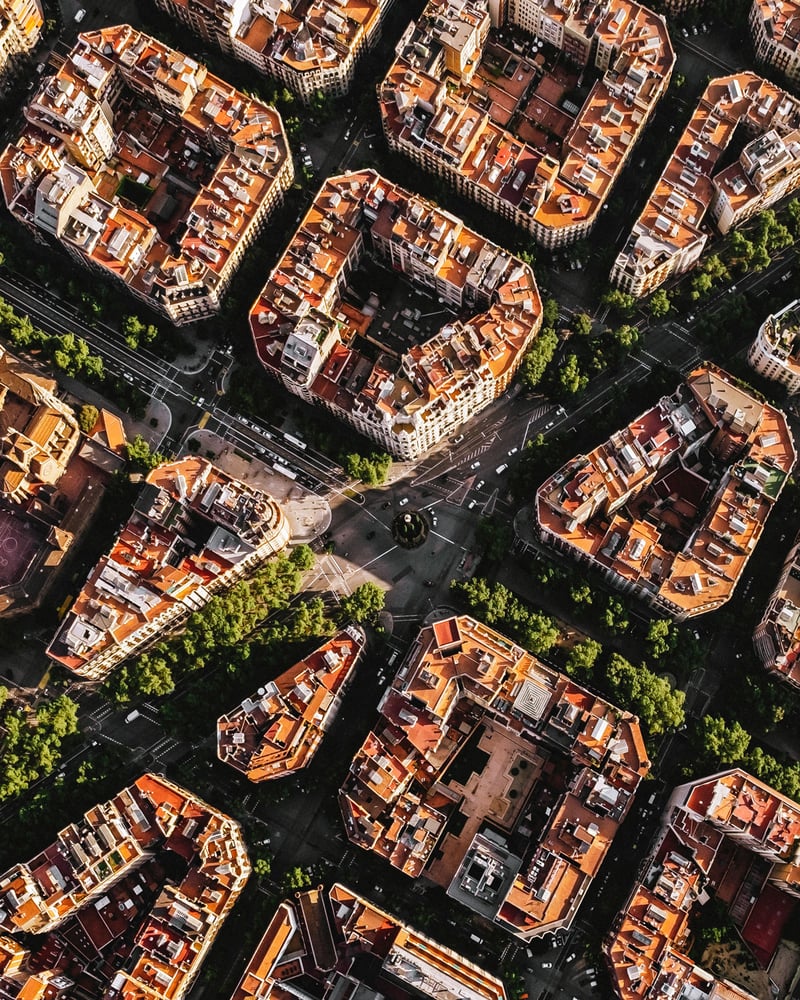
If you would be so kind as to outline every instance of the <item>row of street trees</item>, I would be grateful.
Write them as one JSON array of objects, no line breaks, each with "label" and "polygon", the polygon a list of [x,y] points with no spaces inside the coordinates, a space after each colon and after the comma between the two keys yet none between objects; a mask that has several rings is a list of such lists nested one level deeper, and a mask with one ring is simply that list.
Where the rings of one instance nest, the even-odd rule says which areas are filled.
[{"label": "row of street trees", "polygon": [[[611,702],[638,715],[651,737],[680,727],[685,721],[683,707],[684,691],[673,689],[668,679],[655,673],[644,664],[636,666],[614,651],[604,657],[602,644],[590,638],[569,648],[556,622],[544,613],[528,606],[502,584],[491,584],[481,577],[461,582],[453,581],[452,588],[480,619],[509,635],[535,655],[550,658],[578,681],[606,691]],[[620,627],[621,604],[612,617],[613,628]]]},{"label": "row of street trees", "polygon": [[41,703],[36,710],[15,704],[4,686],[0,687],[0,801],[4,801],[17,795],[29,788],[35,781],[53,772],[61,761],[63,741],[78,731],[77,704],[64,695]]}]

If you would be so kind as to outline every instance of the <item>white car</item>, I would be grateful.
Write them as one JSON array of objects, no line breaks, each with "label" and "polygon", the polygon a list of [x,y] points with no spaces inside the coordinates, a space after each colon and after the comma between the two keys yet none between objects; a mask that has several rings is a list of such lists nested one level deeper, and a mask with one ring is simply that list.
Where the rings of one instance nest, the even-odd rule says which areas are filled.
[{"label": "white car", "polygon": [[404,506],[408,504],[409,502],[409,497],[405,497],[399,501],[399,506]]},{"label": "white car", "polygon": [[468,509],[471,510],[476,506],[477,500],[473,499],[474,500],[471,500],[468,506]]},{"label": "white car", "polygon": [[517,453],[519,449],[516,446],[514,447],[508,451],[508,456],[512,456]]},{"label": "white car", "polygon": [[470,466],[470,470],[475,470],[479,468],[481,463],[479,462],[481,461],[474,461]]},{"label": "white car", "polygon": [[478,490],[482,489],[486,482],[482,479],[476,484],[475,489]]}]

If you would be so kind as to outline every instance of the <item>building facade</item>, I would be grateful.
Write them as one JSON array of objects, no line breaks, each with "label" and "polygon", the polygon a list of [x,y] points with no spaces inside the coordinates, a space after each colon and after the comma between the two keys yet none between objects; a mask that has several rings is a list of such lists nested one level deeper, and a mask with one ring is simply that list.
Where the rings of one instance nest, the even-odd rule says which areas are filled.
[{"label": "building facade", "polygon": [[241,0],[223,3],[218,0],[157,0],[157,5],[168,14],[184,23],[207,42],[217,45],[226,54],[248,63],[259,72],[280,81],[308,104],[318,95],[334,98],[350,91],[360,59],[379,40],[384,19],[395,0],[284,0]]},{"label": "building facade", "polygon": [[750,10],[748,21],[753,45],[758,62],[786,77],[789,83],[796,85],[800,80],[800,37],[797,30],[800,8],[794,0],[753,0]]},{"label": "building facade", "polygon": [[[596,224],[606,200],[670,80],[675,58],[663,17],[629,0],[618,0],[602,7],[578,0],[511,0],[507,3],[487,3],[483,0],[430,0],[418,22],[411,24],[396,48],[397,58],[382,84],[379,94],[384,133],[390,147],[451,184],[458,192],[529,232],[541,244],[552,249],[585,238]],[[581,107],[570,97],[587,76],[597,77]],[[495,29],[515,34],[514,41],[503,41]]]},{"label": "building facade", "polygon": [[327,1000],[347,994],[358,996],[387,996],[399,1000],[435,997],[447,1000],[507,1000],[503,982],[461,955],[422,934],[340,884],[336,884],[327,892],[320,887],[280,903],[230,1000],[281,999],[308,995]]},{"label": "building facade", "polygon": [[203,607],[213,596],[249,574],[267,558],[283,549],[290,541],[289,525],[276,501],[260,491],[230,477],[204,459],[189,457],[153,469],[143,484],[133,512],[108,555],[98,562],[46,651],[53,660],[84,679],[101,680],[118,664],[168,634],[192,613]]},{"label": "building facade", "polygon": [[[518,258],[465,227],[461,220],[369,170],[327,179],[250,312],[250,325],[258,357],[265,369],[295,395],[324,407],[399,458],[417,458],[506,391],[541,323],[541,301],[532,270]],[[414,320],[406,311],[386,314],[377,294],[363,298],[351,285],[353,274],[368,258],[399,273],[440,303],[430,311],[449,316],[444,326],[426,342],[409,336]]]},{"label": "building facade", "polygon": [[0,92],[7,85],[27,59],[38,43],[44,23],[43,12],[38,0],[4,0],[0,6]]},{"label": "building facade", "polygon": [[350,842],[381,856],[413,879],[422,875],[443,887],[452,899],[524,941],[570,926],[650,765],[637,720],[570,681],[498,633],[468,616],[458,616],[423,627],[381,700],[379,720],[356,755],[338,798]]},{"label": "building facade", "polygon": [[[800,180],[800,101],[773,84],[749,71],[711,80],[640,216],[615,261],[610,274],[612,283],[638,298],[649,294],[671,277],[687,272],[697,263],[708,241],[711,223],[723,235],[798,188]],[[717,166],[729,148],[738,147],[741,139],[745,142],[736,159],[720,170]]]},{"label": "building facade", "polygon": [[787,681],[796,688],[800,688],[800,535],[792,544],[762,618],[755,630],[753,640],[756,652],[765,668],[779,678]]},{"label": "building facade", "polygon": [[681,387],[587,455],[578,456],[549,478],[537,491],[536,514],[540,540],[598,570],[614,587],[643,599],[660,612],[680,620],[717,609],[730,598],[796,459],[792,435],[784,413],[746,393],[722,370],[706,366],[693,371]]},{"label": "building facade", "polygon": [[250,875],[250,865],[239,825],[189,792],[162,777],[146,773],[107,802],[96,805],[79,820],[60,831],[55,841],[26,863],[16,865],[0,876],[0,994],[34,1000],[79,996],[115,997],[124,1000],[146,996],[155,1000],[179,1000],[190,990],[210,947]]},{"label": "building facade", "polygon": [[293,165],[279,113],[221,81],[192,59],[125,24],[81,35],[56,74],[44,78],[25,110],[27,129],[0,155],[0,179],[7,208],[38,239],[57,243],[76,261],[124,284],[127,290],[179,326],[214,315],[247,248],[261,232],[293,180]]},{"label": "building facade", "polygon": [[800,300],[795,300],[764,320],[748,353],[747,359],[749,364],[760,374],[785,386],[790,394],[800,393]]},{"label": "building facade", "polygon": [[[690,921],[713,894],[724,905],[735,928],[761,970],[768,969],[800,891],[796,846],[800,831],[800,806],[741,770],[732,770],[676,787],[664,813],[663,824],[651,857],[645,862],[643,872],[603,947],[617,995],[623,1000],[668,1000],[673,997],[706,997],[710,1000],[755,1000],[751,992],[698,966],[688,954],[691,935]],[[757,996],[769,995],[772,984],[764,974]]]}]

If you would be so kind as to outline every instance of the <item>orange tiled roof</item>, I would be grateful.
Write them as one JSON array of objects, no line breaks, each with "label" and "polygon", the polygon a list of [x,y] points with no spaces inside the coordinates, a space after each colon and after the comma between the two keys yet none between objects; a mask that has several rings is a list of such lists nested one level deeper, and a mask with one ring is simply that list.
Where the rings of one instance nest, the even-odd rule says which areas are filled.
[{"label": "orange tiled roof", "polygon": [[[708,366],[693,371],[684,385],[584,457],[579,455],[547,480],[537,491],[536,514],[542,537],[611,572],[620,585],[633,585],[638,593],[676,617],[700,614],[717,608],[729,598],[764,527],[764,523],[795,462],[794,438],[781,411],[752,397],[721,370]],[[690,452],[694,456],[691,467],[683,458]]]},{"label": "orange tiled roof", "polygon": [[[424,628],[380,704],[381,718],[354,759],[339,798],[349,839],[360,846],[375,851],[411,877],[422,874],[447,888],[450,896],[525,939],[570,923],[649,765],[637,720],[576,685],[480,622],[462,615]],[[509,847],[512,836],[526,825],[522,806],[535,786],[537,830],[524,830],[530,845],[519,857]],[[449,833],[448,819],[457,808],[461,821]]]}]

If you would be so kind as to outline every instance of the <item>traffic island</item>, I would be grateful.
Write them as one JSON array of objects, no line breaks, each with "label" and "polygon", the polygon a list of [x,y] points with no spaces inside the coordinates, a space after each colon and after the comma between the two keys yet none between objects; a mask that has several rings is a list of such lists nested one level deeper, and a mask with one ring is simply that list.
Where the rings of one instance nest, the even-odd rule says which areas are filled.
[{"label": "traffic island", "polygon": [[393,519],[391,531],[394,541],[403,548],[411,550],[420,547],[428,537],[429,526],[425,518],[418,512],[412,511],[399,514]]}]

